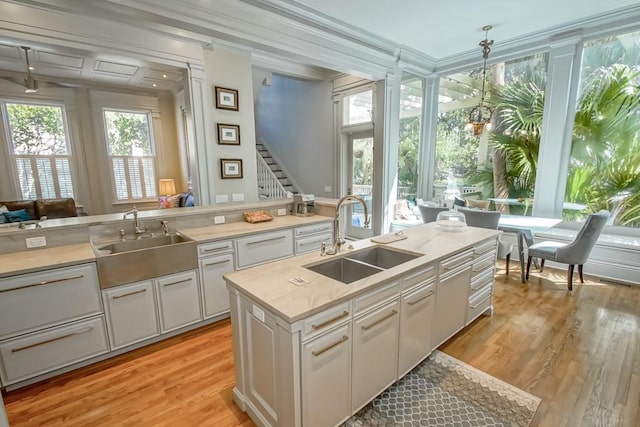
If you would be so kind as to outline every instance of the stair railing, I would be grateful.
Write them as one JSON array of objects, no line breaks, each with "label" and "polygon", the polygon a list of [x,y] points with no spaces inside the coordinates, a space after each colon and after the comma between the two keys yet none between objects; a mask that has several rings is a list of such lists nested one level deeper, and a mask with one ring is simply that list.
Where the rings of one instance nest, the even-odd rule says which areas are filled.
[{"label": "stair railing", "polygon": [[289,197],[288,192],[280,182],[259,152],[256,149],[257,171],[257,176],[258,192],[260,196],[270,199],[285,199]]}]

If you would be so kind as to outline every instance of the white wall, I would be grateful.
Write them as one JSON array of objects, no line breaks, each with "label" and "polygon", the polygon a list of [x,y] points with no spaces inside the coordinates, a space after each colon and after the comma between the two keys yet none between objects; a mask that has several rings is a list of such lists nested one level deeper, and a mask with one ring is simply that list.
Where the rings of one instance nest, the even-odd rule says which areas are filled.
[{"label": "white wall", "polygon": [[329,81],[308,81],[274,75],[271,86],[262,86],[255,106],[256,124],[256,134],[258,141],[262,139],[272,153],[300,186],[301,191],[327,197],[332,196],[334,191],[324,192],[325,186],[333,186],[334,176],[332,86]]},{"label": "white wall", "polygon": [[[252,68],[250,54],[246,52],[230,50],[226,48],[216,46],[213,50],[203,50],[205,83],[208,88],[208,116],[210,120],[206,121],[206,136],[208,144],[212,149],[207,151],[209,157],[206,162],[209,170],[208,179],[209,192],[217,196],[226,195],[231,203],[233,194],[242,194],[245,201],[258,201],[256,159],[253,99]],[[238,90],[239,111],[224,110],[215,108],[215,86]],[[232,145],[217,145],[217,123],[240,125],[240,146]],[[232,159],[243,159],[243,179],[221,179],[220,170],[220,162],[221,158]],[[211,201],[215,202],[215,197],[211,197]]]}]

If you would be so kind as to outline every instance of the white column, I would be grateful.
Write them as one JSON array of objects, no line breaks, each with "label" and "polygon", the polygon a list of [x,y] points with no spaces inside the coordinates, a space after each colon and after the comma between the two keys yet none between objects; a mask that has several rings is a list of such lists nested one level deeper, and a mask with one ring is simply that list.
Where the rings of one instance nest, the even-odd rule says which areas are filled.
[{"label": "white column", "polygon": [[189,64],[189,100],[188,104],[191,110],[192,124],[193,129],[189,134],[189,161],[191,169],[194,196],[200,206],[212,205],[213,199],[213,190],[210,186],[211,180],[209,176],[210,173],[208,164],[213,163],[213,158],[210,158],[207,148],[206,125],[206,113],[209,109],[206,104],[208,98],[205,93],[206,87],[204,77],[204,68],[200,65]]},{"label": "white column", "polygon": [[0,395],[0,427],[9,427],[9,425],[5,410],[4,402],[3,401],[1,393]]},{"label": "white column", "polygon": [[561,218],[566,184],[575,112],[575,106],[579,79],[580,63],[579,46],[581,39],[576,37],[552,43],[549,58],[547,83],[545,93],[545,102],[535,187],[533,216]]},{"label": "white column", "polygon": [[418,181],[417,194],[425,200],[431,200],[433,196],[433,187],[435,158],[437,129],[438,111],[439,79],[436,75],[425,78],[424,83],[423,111],[421,137],[419,156]]},{"label": "white column", "polygon": [[[377,94],[385,96],[376,96],[376,111],[384,110],[384,116],[377,113],[374,117],[374,148],[374,164],[383,166],[377,167],[374,173],[374,188],[381,188],[381,194],[374,196],[374,200],[378,200],[378,206],[373,210],[382,214],[381,218],[374,217],[374,228],[374,234],[385,233],[390,229],[391,222],[394,218],[397,195],[398,175],[397,177],[398,160],[400,101],[401,71],[387,74],[385,81],[376,83]],[[381,106],[380,97],[385,103]],[[382,138],[377,137],[383,132]]]}]

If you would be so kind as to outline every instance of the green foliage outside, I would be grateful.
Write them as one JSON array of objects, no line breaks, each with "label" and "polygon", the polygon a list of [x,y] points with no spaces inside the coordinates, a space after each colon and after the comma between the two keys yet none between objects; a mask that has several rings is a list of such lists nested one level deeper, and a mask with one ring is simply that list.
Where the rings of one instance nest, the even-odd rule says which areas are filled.
[{"label": "green foliage outside", "polygon": [[400,120],[400,135],[398,151],[398,187],[403,189],[407,195],[415,196],[417,192],[418,170],[418,163],[420,136],[420,118],[418,116]]},{"label": "green foliage outside", "polygon": [[9,119],[10,129],[15,154],[22,155],[63,155],[68,154],[67,146],[63,123],[62,108],[57,106],[52,106],[29,104],[6,103],[6,107]]},{"label": "green foliage outside", "polygon": [[471,108],[453,110],[443,113],[439,113],[437,125],[436,148],[437,157],[435,168],[434,185],[444,185],[448,183],[448,178],[451,173],[461,184],[464,179],[477,171],[479,139],[471,134],[465,129]]},{"label": "green foliage outside", "polygon": [[105,111],[105,121],[109,150],[109,155],[120,156],[151,155],[152,154],[149,130],[148,115],[143,113],[137,113],[113,111]]},{"label": "green foliage outside", "polygon": [[359,138],[353,140],[353,185],[373,185],[373,138]]}]

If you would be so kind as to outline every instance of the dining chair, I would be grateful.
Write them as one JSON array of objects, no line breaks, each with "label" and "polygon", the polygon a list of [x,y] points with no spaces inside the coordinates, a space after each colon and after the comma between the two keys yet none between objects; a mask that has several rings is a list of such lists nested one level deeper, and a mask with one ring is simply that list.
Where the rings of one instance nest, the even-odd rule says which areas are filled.
[{"label": "dining chair", "polygon": [[[491,229],[498,229],[498,225],[501,213],[498,211],[488,211],[459,207],[457,212],[461,212],[464,214],[467,225],[475,227]],[[498,247],[498,251],[497,258],[506,260],[505,273],[507,276],[509,273],[509,267],[511,255],[513,248],[513,244],[508,242],[504,242],[500,239]]]},{"label": "dining chair", "polygon": [[430,206],[422,205],[418,205],[421,216],[423,223],[433,222],[436,220],[438,213],[449,210],[449,208],[445,207]]},{"label": "dining chair", "polygon": [[568,264],[567,277],[568,290],[572,290],[574,266],[578,265],[579,278],[581,283],[584,283],[583,274],[583,265],[587,260],[589,255],[609,217],[609,211],[602,210],[597,213],[590,214],[578,232],[572,243],[564,243],[552,241],[544,241],[530,246],[528,250],[528,256],[526,272],[526,279],[529,280],[529,274],[532,258],[541,258],[540,265],[540,271],[543,271],[545,259],[547,259],[555,262]]}]

